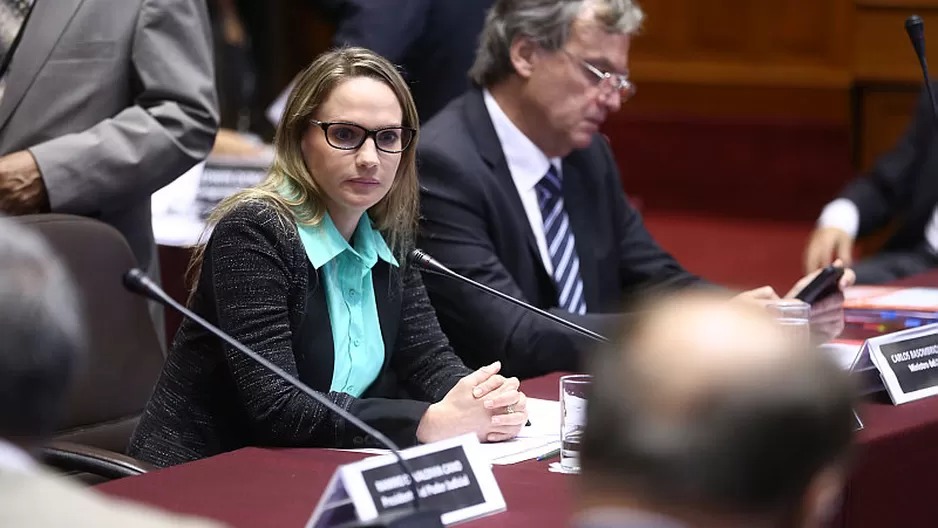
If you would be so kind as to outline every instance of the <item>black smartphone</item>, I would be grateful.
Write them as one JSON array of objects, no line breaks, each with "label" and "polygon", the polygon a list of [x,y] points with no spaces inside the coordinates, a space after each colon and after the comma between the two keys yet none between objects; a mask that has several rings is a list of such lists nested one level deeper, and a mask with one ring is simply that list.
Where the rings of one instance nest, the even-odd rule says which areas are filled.
[{"label": "black smartphone", "polygon": [[837,292],[840,289],[838,284],[844,273],[844,268],[830,265],[826,267],[806,286],[794,297],[809,304],[813,304],[822,299]]}]

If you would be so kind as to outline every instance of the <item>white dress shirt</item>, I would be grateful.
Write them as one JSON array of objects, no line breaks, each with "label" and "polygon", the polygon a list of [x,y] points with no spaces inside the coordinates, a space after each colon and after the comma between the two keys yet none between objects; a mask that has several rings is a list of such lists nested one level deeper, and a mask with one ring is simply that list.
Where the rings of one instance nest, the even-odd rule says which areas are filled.
[{"label": "white dress shirt", "polygon": [[542,217],[536,189],[536,185],[547,173],[552,164],[561,179],[561,158],[548,158],[510,119],[499,106],[495,99],[488,90],[484,88],[483,93],[484,101],[503,151],[510,172],[532,230],[544,267],[549,275],[553,276],[553,267],[545,236]]},{"label": "white dress shirt", "polygon": [[[845,198],[838,198],[829,203],[823,210],[816,225],[823,228],[832,227],[840,229],[847,233],[852,239],[856,239],[858,233],[860,216],[858,208],[853,202]],[[930,250],[938,255],[938,207],[933,212],[932,216],[926,227],[924,235]]]},{"label": "white dress shirt", "polygon": [[33,473],[37,471],[37,464],[28,453],[19,447],[0,438],[0,470],[4,470],[15,471],[19,473]]}]

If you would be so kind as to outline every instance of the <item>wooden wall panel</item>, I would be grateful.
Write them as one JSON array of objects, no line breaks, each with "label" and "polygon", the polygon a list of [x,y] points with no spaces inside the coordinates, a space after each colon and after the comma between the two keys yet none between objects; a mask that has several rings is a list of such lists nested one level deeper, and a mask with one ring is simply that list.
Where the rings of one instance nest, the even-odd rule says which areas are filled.
[{"label": "wooden wall panel", "polygon": [[637,81],[758,86],[806,86],[845,89],[850,83],[848,26],[850,9],[849,0],[790,0],[767,2],[755,2],[751,0],[645,0],[642,4],[648,15],[645,33],[634,42],[632,54],[632,69]]},{"label": "wooden wall panel", "polygon": [[860,125],[862,146],[860,165],[863,170],[870,169],[878,157],[892,149],[905,132],[912,118],[919,96],[919,90],[915,88],[905,89],[890,87],[867,89],[862,101],[862,115]]},{"label": "wooden wall panel", "polygon": [[926,39],[926,53],[932,57],[933,65],[938,54],[938,0],[856,0],[852,56],[854,81],[857,87],[859,115],[854,125],[858,141],[857,147],[859,168],[869,169],[878,157],[894,147],[912,116],[923,81],[923,76],[912,45],[904,28],[905,21],[912,13],[923,17]]},{"label": "wooden wall panel", "polygon": [[938,8],[924,9],[911,7],[869,8],[860,7],[856,13],[853,52],[854,72],[856,80],[863,82],[883,82],[895,84],[905,83],[919,85],[924,79],[904,25],[906,17],[916,13],[923,17],[926,30],[926,52],[934,61],[938,55]]}]

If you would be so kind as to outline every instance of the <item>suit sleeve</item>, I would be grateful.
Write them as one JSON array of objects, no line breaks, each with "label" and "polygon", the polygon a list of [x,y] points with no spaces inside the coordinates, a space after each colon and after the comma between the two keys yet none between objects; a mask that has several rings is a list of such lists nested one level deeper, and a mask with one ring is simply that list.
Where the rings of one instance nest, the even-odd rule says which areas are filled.
[{"label": "suit sleeve", "polygon": [[400,63],[413,42],[423,31],[432,0],[345,0],[340,11],[340,17],[333,40],[334,44],[338,46],[349,45],[367,48],[383,56],[393,63]]},{"label": "suit sleeve", "polygon": [[[480,363],[468,365],[474,368],[500,359],[503,363],[502,374],[526,378],[557,371],[571,371],[579,368],[581,355],[593,346],[592,342],[535,314],[452,279],[427,274],[424,279],[443,328],[461,355],[466,359],[468,350]],[[422,219],[420,245],[442,263],[457,272],[513,297],[527,301],[521,289],[501,262],[489,235],[490,223],[486,209],[488,202],[481,185],[452,158],[434,147],[422,149],[420,153],[420,167]],[[590,315],[578,317],[576,322],[595,327],[601,326],[608,316]]]},{"label": "suit sleeve", "polygon": [[33,146],[29,149],[38,164],[53,212],[90,215],[107,208],[109,204],[120,204],[145,197],[169,183],[207,156],[212,147],[219,120],[215,89],[208,17],[205,2],[198,0],[148,0],[143,3],[137,21],[131,54],[135,78],[127,80],[140,88],[132,106],[82,132],[64,135]]},{"label": "suit sleeve", "polygon": [[900,211],[903,206],[911,201],[911,197],[916,191],[916,182],[928,151],[933,145],[935,121],[926,92],[923,89],[915,115],[902,138],[891,151],[879,158],[870,172],[847,185],[840,196],[856,204],[859,214],[858,236],[865,236],[889,223]]},{"label": "suit sleeve", "polygon": [[[289,249],[300,242],[287,238],[282,219],[270,208],[246,208],[232,214],[217,225],[211,239],[211,277],[219,323],[221,329],[294,377],[298,374],[292,343],[290,290],[294,282],[294,270],[304,268],[297,260],[304,256]],[[380,446],[373,438],[359,431],[306,394],[241,353],[225,345],[226,360],[255,437],[267,446],[324,446],[351,447]],[[429,404],[415,400],[374,398],[357,399],[346,393],[330,392],[325,395],[335,404],[349,411],[400,445],[413,445],[416,441],[416,429]]]}]

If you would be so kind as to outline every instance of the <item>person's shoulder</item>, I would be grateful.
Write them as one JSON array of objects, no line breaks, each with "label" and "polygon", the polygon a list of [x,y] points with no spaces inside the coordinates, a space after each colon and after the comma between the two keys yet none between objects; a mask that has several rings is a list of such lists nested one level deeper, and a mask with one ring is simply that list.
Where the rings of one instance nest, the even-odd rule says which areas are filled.
[{"label": "person's shoulder", "polygon": [[421,126],[421,138],[418,146],[422,148],[443,146],[453,143],[462,143],[469,134],[466,121],[465,106],[467,95],[465,94],[451,101],[447,105]]},{"label": "person's shoulder", "polygon": [[266,233],[279,238],[286,238],[296,231],[295,224],[285,211],[271,201],[257,197],[247,197],[232,205],[218,220],[214,230],[217,233],[229,233],[233,231],[253,231]]},{"label": "person's shoulder", "polygon": [[67,525],[76,526],[96,526],[104,528],[130,526],[145,528],[169,527],[192,528],[218,528],[222,525],[209,521],[179,516],[109,497],[51,474],[43,469],[36,473],[26,474],[3,472],[0,477],[0,526],[34,527]]}]

